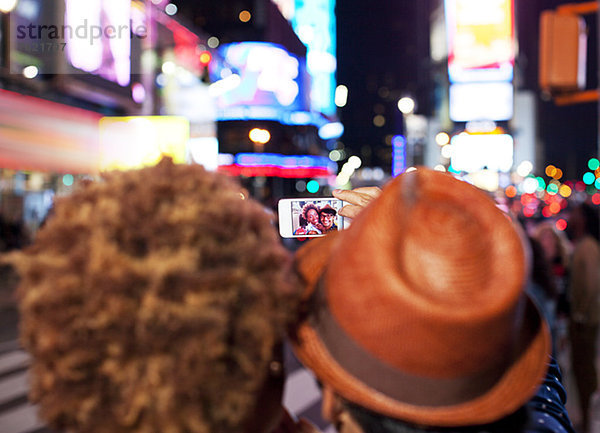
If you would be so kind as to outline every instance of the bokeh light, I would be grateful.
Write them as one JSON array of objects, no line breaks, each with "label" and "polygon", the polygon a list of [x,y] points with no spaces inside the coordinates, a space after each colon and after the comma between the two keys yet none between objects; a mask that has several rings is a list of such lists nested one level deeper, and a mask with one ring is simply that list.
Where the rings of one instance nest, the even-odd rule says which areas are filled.
[{"label": "bokeh light", "polygon": [[404,114],[410,114],[414,111],[415,107],[415,102],[412,98],[408,97],[403,97],[398,101],[397,105],[399,110]]},{"label": "bokeh light", "polygon": [[598,170],[596,169],[600,168],[600,161],[596,158],[591,158],[588,162],[588,168],[593,171]]},{"label": "bokeh light", "polygon": [[547,190],[548,194],[554,195],[558,193],[559,188],[557,184],[553,183],[549,184],[546,190]]},{"label": "bokeh light", "polygon": [[533,165],[530,161],[526,160],[521,162],[517,168],[517,174],[522,177],[525,177],[530,174],[533,169]]},{"label": "bokeh light", "polygon": [[553,177],[556,171],[556,167],[553,165],[548,165],[545,170],[545,174],[549,177]]},{"label": "bokeh light", "polygon": [[564,231],[567,227],[567,223],[565,219],[558,219],[555,224],[556,228],[560,231]]},{"label": "bokeh light", "polygon": [[436,143],[440,146],[443,146],[448,144],[450,140],[450,139],[449,135],[445,132],[440,132],[436,135],[435,139]]},{"label": "bokeh light", "polygon": [[599,205],[600,203],[600,193],[597,193],[592,196],[592,203],[596,205]]},{"label": "bokeh light", "polygon": [[568,185],[564,184],[560,186],[559,190],[559,194],[563,197],[567,198],[571,196],[572,192],[572,190]]},{"label": "bokeh light", "polygon": [[25,67],[23,70],[23,75],[25,78],[32,79],[36,77],[38,75],[39,71],[37,67],[33,65],[32,65]]},{"label": "bokeh light", "polygon": [[515,186],[511,185],[509,185],[505,190],[505,195],[510,198],[514,198],[517,194],[517,190]]},{"label": "bokeh light", "polygon": [[18,2],[18,0],[0,0],[0,12],[7,13],[11,12],[16,6]]},{"label": "bokeh light", "polygon": [[587,185],[592,185],[595,181],[596,178],[595,177],[594,173],[588,172],[586,172],[583,176],[583,182]]},{"label": "bokeh light", "polygon": [[168,15],[172,16],[176,14],[178,10],[177,6],[175,4],[171,3],[170,3],[165,6],[165,13]]},{"label": "bokeh light", "polygon": [[69,174],[65,174],[62,178],[62,181],[65,186],[72,186],[74,182],[74,178],[73,175]]},{"label": "bokeh light", "polygon": [[245,10],[244,10],[239,13],[238,17],[240,21],[245,23],[251,20],[251,14],[249,11]]},{"label": "bokeh light", "polygon": [[553,177],[555,178],[553,179],[558,179],[562,178],[563,174],[562,170],[558,168],[557,168],[554,173]]},{"label": "bokeh light", "polygon": [[308,192],[313,194],[318,192],[320,186],[318,182],[315,180],[310,180],[306,185],[306,189]]}]

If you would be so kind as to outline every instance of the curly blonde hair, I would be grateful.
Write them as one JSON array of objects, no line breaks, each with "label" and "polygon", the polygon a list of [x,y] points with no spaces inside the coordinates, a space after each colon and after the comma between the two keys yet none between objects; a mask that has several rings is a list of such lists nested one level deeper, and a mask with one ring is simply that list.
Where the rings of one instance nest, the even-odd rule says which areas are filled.
[{"label": "curly blonde hair", "polygon": [[290,256],[282,246],[265,208],[250,199],[242,199],[240,186],[229,179],[195,166],[176,166],[167,160],[152,168],[111,174],[102,182],[90,184],[56,203],[56,212],[30,248],[9,258],[20,273],[21,342],[32,357],[31,400],[39,402],[42,417],[54,428],[90,433],[150,432],[173,433],[238,432],[252,408],[258,391],[266,377],[274,347],[295,315],[298,289],[290,269]]}]

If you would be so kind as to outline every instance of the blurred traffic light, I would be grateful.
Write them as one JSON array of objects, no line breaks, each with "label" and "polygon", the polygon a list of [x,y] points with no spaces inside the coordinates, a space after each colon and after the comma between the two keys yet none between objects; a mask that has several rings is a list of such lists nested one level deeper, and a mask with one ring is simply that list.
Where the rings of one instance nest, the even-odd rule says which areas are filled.
[{"label": "blurred traffic light", "polygon": [[208,51],[202,51],[199,56],[199,60],[202,66],[206,66],[211,62],[212,58],[212,56],[210,52]]}]

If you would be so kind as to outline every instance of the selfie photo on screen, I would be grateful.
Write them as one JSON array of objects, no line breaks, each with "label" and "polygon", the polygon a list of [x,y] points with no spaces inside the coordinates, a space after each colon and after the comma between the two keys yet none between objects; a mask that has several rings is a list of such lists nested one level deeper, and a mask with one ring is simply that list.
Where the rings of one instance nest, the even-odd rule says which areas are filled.
[{"label": "selfie photo on screen", "polygon": [[311,201],[299,200],[292,202],[292,229],[294,235],[323,235],[329,232],[338,230],[338,213],[341,203],[337,200],[317,200]]}]

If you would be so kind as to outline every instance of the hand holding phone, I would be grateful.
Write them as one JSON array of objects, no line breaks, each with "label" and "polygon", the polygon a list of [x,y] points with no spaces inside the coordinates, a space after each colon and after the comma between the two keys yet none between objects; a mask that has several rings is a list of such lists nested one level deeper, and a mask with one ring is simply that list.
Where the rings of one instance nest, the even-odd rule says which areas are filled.
[{"label": "hand holding phone", "polygon": [[280,236],[287,238],[300,238],[324,236],[328,232],[339,230],[345,228],[349,223],[345,218],[339,215],[339,211],[345,203],[332,197],[327,198],[305,198],[283,199],[278,202],[279,224]]}]

